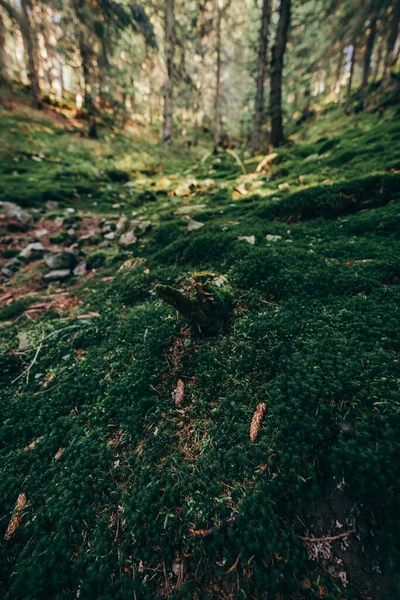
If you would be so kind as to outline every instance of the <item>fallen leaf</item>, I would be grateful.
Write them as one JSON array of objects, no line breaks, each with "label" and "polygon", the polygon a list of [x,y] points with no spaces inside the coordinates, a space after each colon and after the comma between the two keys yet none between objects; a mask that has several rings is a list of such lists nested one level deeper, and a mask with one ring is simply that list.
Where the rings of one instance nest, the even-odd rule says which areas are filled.
[{"label": "fallen leaf", "polygon": [[27,446],[23,449],[26,451],[29,451],[34,449],[34,448],[44,437],[45,436],[40,436],[32,442]]},{"label": "fallen leaf", "polygon": [[65,449],[66,448],[60,447],[58,451],[57,452],[54,457],[56,461],[57,460],[61,457],[61,456],[63,453]]}]

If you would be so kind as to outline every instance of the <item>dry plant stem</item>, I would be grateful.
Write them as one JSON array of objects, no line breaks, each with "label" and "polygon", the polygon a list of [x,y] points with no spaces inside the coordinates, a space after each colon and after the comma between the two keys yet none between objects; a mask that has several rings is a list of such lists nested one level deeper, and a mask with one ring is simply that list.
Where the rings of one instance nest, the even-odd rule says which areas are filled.
[{"label": "dry plant stem", "polygon": [[335,536],[330,536],[317,538],[309,537],[298,536],[299,539],[306,542],[316,542],[314,543],[322,542],[326,542],[333,541],[344,538],[351,534],[356,532],[356,528],[354,528],[342,533]]}]

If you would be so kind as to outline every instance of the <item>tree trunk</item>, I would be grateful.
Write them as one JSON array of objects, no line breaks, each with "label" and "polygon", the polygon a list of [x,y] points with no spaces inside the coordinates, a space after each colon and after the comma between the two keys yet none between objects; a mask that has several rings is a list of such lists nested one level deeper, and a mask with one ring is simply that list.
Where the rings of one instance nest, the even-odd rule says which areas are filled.
[{"label": "tree trunk", "polygon": [[363,74],[362,78],[361,91],[360,89],[361,95],[360,107],[363,109],[366,107],[368,98],[368,85],[369,77],[371,69],[371,61],[377,30],[377,14],[372,14],[371,19],[367,40],[364,58]]},{"label": "tree trunk", "polygon": [[352,54],[351,59],[350,70],[347,89],[347,94],[345,106],[345,114],[349,115],[351,112],[351,107],[352,101],[351,103],[352,84],[354,73],[356,54],[357,49],[356,45],[356,41],[354,41],[353,44]]},{"label": "tree trunk", "polygon": [[261,137],[264,114],[264,93],[267,59],[268,37],[269,24],[271,11],[270,8],[270,0],[263,0],[261,20],[261,26],[259,36],[259,41],[257,57],[257,78],[255,102],[253,121],[251,146],[254,153],[259,151],[261,144]]},{"label": "tree trunk", "polygon": [[382,86],[385,88],[390,81],[392,76],[392,69],[395,63],[396,58],[395,53],[395,48],[397,39],[399,34],[400,16],[400,2],[398,1],[394,5],[390,26],[389,34],[387,40],[386,55],[385,59],[384,72],[382,80]]},{"label": "tree trunk", "polygon": [[5,30],[3,18],[0,11],[0,97],[0,101],[3,100],[3,95],[9,93],[11,90],[11,83],[8,75],[7,68],[6,49]]},{"label": "tree trunk", "polygon": [[221,33],[222,11],[218,4],[218,0],[217,0],[216,5],[217,14],[216,33],[217,38],[216,41],[217,61],[216,66],[216,81],[214,105],[214,132],[213,153],[217,154],[221,136],[221,84]]},{"label": "tree trunk", "polygon": [[272,51],[270,80],[271,78],[270,104],[271,126],[271,131],[270,142],[272,146],[277,146],[284,142],[284,134],[282,120],[282,78],[284,59],[291,14],[291,0],[281,0],[279,14],[279,19],[275,42]]},{"label": "tree trunk", "polygon": [[28,61],[28,65],[29,81],[30,81],[32,94],[37,108],[42,108],[42,102],[37,69],[35,61],[35,53],[32,28],[30,23],[27,0],[21,0],[21,19],[20,17],[21,32]]},{"label": "tree trunk", "polygon": [[82,107],[90,113],[93,109],[93,99],[91,86],[90,81],[90,54],[87,48],[86,43],[84,39],[84,34],[80,27],[77,34],[79,50],[81,61],[83,80],[83,102]]},{"label": "tree trunk", "polygon": [[173,61],[175,48],[174,37],[174,0],[165,0],[165,52],[166,60],[167,78],[164,87],[164,114],[162,138],[164,143],[168,143],[172,142],[173,136]]}]

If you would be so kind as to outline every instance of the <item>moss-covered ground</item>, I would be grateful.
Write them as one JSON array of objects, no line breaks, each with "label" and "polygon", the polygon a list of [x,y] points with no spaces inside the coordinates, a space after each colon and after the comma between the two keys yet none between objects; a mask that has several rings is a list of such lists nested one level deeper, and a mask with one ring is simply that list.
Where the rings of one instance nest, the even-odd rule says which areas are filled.
[{"label": "moss-covered ground", "polygon": [[[400,123],[396,107],[381,112],[347,117],[335,109],[304,125],[292,136],[292,145],[278,151],[255,173],[262,156],[252,159],[240,150],[214,157],[203,148],[162,148],[125,135],[110,134],[95,142],[82,138],[74,124],[17,109],[0,114],[0,129],[6,141],[0,153],[1,198],[32,210],[33,222],[16,232],[11,222],[2,229],[2,265],[9,261],[34,230],[63,216],[75,224],[97,224],[99,219],[136,218],[143,225],[135,243],[127,248],[101,237],[79,251],[89,264],[88,274],[60,283],[44,284],[41,261],[33,261],[1,284],[0,455],[0,593],[10,600],[82,599],[89,600],[176,598],[374,599],[399,598],[400,552],[400,304]],[[156,284],[168,284],[227,307],[225,325],[214,335],[201,335],[155,294]],[[10,541],[3,538],[20,493],[28,498],[18,527]],[[267,411],[255,443],[249,440],[250,421],[259,402],[267,403]],[[184,402],[177,408],[172,395],[179,379],[185,384]],[[348,537],[314,543],[300,538],[332,538],[352,529]],[[59,204],[43,209],[49,200]],[[77,211],[67,218],[65,208]],[[62,234],[55,243],[67,243]]]}]

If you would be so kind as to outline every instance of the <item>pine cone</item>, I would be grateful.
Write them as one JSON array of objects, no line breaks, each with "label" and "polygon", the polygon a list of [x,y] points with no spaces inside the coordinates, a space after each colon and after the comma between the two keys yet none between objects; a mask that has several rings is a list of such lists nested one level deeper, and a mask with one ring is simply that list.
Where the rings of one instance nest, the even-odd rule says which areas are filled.
[{"label": "pine cone", "polygon": [[184,399],[185,393],[185,388],[184,383],[182,379],[178,379],[176,386],[173,393],[173,399],[174,397],[176,407],[179,408],[182,404]]},{"label": "pine cone", "polygon": [[251,422],[250,429],[250,441],[253,443],[256,439],[258,435],[261,424],[267,409],[266,403],[259,403],[255,411]]},{"label": "pine cone", "polygon": [[26,495],[23,493],[19,495],[15,506],[9,523],[4,537],[5,540],[8,541],[13,537],[16,531],[19,527],[22,521],[22,512],[26,505],[27,501]]}]

